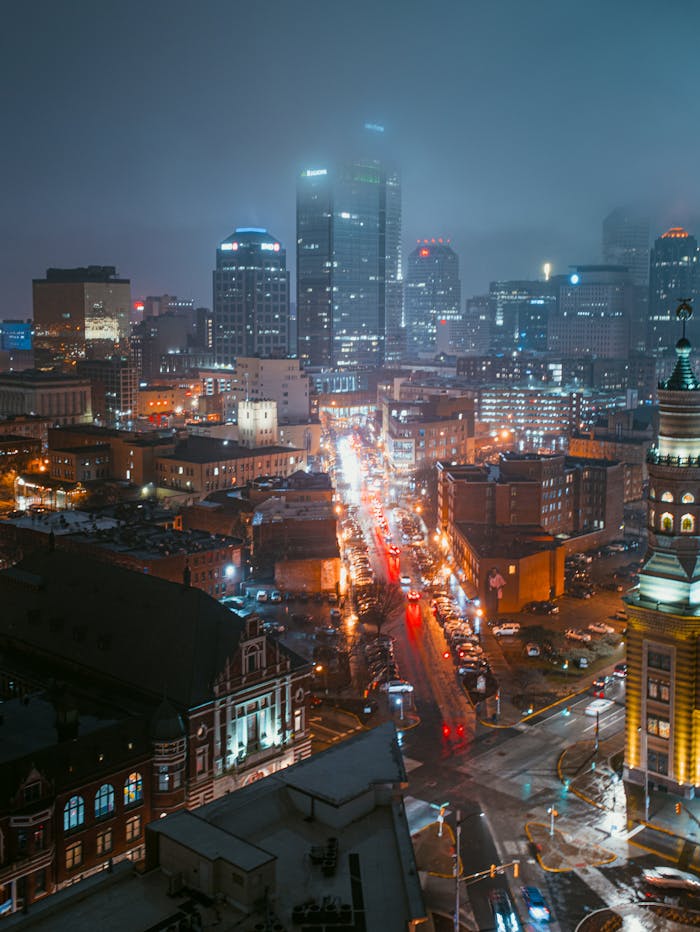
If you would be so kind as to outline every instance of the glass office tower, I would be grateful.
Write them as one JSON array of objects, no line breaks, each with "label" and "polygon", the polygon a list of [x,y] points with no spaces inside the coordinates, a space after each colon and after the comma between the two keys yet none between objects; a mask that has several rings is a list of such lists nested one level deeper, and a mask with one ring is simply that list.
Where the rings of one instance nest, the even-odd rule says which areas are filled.
[{"label": "glass office tower", "polygon": [[400,252],[401,220],[401,192],[398,174],[374,160],[358,160],[342,165],[336,170],[317,168],[304,170],[298,180],[297,197],[297,308],[299,356],[306,365],[343,368],[381,366],[387,358],[399,358],[401,339],[401,275]]},{"label": "glass office tower", "polygon": [[407,351],[409,358],[417,358],[421,355],[433,355],[440,352],[455,353],[459,350],[457,337],[462,323],[461,302],[461,292],[458,257],[447,242],[440,239],[421,240],[408,257],[406,277],[404,285],[404,305]]},{"label": "glass office tower", "polygon": [[282,245],[263,228],[239,228],[218,246],[216,254],[216,268],[213,274],[213,326],[215,360],[218,364],[232,365],[238,356],[268,356],[283,357],[288,354],[289,298],[289,274],[286,268],[286,252]]}]

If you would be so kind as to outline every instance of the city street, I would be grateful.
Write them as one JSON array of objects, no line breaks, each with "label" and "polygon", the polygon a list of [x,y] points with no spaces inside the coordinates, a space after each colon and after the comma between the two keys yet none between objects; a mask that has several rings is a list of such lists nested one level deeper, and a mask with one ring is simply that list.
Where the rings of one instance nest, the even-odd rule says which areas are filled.
[{"label": "city street", "polygon": [[[411,704],[418,719],[400,732],[409,785],[408,815],[412,831],[437,831],[437,823],[426,826],[446,803],[446,821],[454,827],[457,809],[462,812],[461,855],[464,875],[487,871],[492,866],[519,861],[519,879],[514,879],[512,867],[493,877],[463,883],[461,916],[467,928],[491,929],[494,921],[488,898],[491,889],[509,887],[525,928],[530,928],[519,889],[521,883],[540,887],[555,914],[549,928],[570,931],[589,910],[612,904],[637,901],[643,894],[641,869],[660,860],[629,842],[622,789],[612,793],[613,812],[599,810],[582,799],[563,784],[556,767],[564,751],[580,742],[605,742],[621,736],[624,728],[625,679],[609,676],[604,694],[613,704],[597,717],[585,713],[594,697],[589,685],[596,676],[611,674],[616,663],[624,658],[624,643],[619,639],[626,623],[615,615],[623,608],[620,592],[600,587],[592,599],[560,598],[560,613],[546,616],[521,613],[514,617],[539,640],[548,633],[562,642],[566,628],[605,622],[616,632],[607,649],[584,672],[573,668],[559,671],[559,694],[571,694],[571,699],[521,721],[523,711],[508,703],[514,670],[522,666],[522,639],[496,639],[485,626],[481,636],[493,671],[504,684],[503,714],[499,723],[484,718],[484,708],[477,715],[461,683],[443,631],[430,608],[428,594],[394,613],[381,630],[394,638],[394,651],[401,677],[412,684]],[[375,473],[346,439],[338,444],[338,467],[348,482],[344,498],[362,529],[376,579],[389,584],[410,577],[410,586],[421,589],[421,574],[413,557],[413,542],[402,541],[401,524],[407,508],[389,507],[402,499],[394,483],[369,477]],[[548,824],[552,808],[556,811],[556,835],[581,848],[595,864],[582,860],[573,872],[553,873],[542,869],[526,833],[526,824]],[[433,878],[428,887],[438,909],[450,916],[454,910],[454,881]],[[627,552],[596,561],[590,568],[590,576],[603,585],[615,570],[631,560]],[[404,699],[389,708],[399,729],[406,725],[409,702]],[[453,575],[449,583],[455,600],[464,605],[466,595]],[[377,500],[382,504],[389,534],[377,526]],[[389,545],[401,546],[400,557],[388,553]],[[613,859],[608,867],[597,860]]]}]

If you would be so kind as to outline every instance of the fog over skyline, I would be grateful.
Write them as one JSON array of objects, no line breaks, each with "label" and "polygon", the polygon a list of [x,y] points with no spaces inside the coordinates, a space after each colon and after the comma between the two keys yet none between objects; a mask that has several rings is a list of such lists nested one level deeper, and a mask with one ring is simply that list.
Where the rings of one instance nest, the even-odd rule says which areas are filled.
[{"label": "fog over skyline", "polygon": [[122,276],[131,278],[133,297],[170,292],[209,306],[216,245],[238,226],[265,226],[286,245],[289,269],[295,270],[295,182],[299,170],[363,153],[362,126],[367,120],[385,125],[382,144],[402,173],[404,260],[418,238],[446,236],[459,254],[463,297],[485,291],[491,278],[537,277],[546,259],[557,273],[571,264],[599,261],[602,218],[614,207],[630,203],[650,213],[653,238],[675,223],[700,235],[700,126],[697,99],[700,8],[692,1],[593,3],[451,0],[436,5],[414,2],[238,2],[74,2],[61,6],[41,2],[7,7],[0,62],[6,91],[3,110],[2,318],[31,315],[31,280],[52,266],[115,265]]}]

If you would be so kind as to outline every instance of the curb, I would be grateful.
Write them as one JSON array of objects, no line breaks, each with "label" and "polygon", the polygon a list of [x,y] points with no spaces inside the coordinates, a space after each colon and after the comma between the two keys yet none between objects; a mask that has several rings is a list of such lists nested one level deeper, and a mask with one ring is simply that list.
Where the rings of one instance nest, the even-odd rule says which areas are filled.
[{"label": "curb", "polygon": [[[454,879],[454,871],[447,873],[426,870],[425,872],[427,875],[443,879]],[[453,849],[456,844],[456,840],[453,829],[449,823],[443,822],[443,834],[447,834],[451,838]],[[425,826],[412,836],[412,838],[419,836],[428,830],[440,824],[437,822],[432,822]],[[463,865],[461,857],[459,857],[459,876],[463,871]]]},{"label": "curb", "polygon": [[[535,847],[535,856],[540,866],[544,871],[554,873],[567,873],[576,870],[577,866],[581,866],[585,868],[593,868],[609,864],[617,860],[618,855],[604,848],[599,848],[600,851],[609,856],[604,859],[597,860],[585,865],[576,865],[571,867],[549,867],[543,861],[538,844],[534,839],[529,827],[535,825],[547,828],[547,824],[540,822],[529,822],[525,824],[525,832],[530,842]],[[560,830],[555,828],[555,832],[564,837]]]},{"label": "curb", "polygon": [[[588,687],[569,694],[549,704],[531,712],[525,714],[515,721],[508,723],[496,723],[484,720],[477,716],[477,720],[482,726],[494,729],[506,729],[514,727],[540,715],[587,692]],[[468,691],[462,683],[461,686],[463,691],[476,715],[476,708]]]}]

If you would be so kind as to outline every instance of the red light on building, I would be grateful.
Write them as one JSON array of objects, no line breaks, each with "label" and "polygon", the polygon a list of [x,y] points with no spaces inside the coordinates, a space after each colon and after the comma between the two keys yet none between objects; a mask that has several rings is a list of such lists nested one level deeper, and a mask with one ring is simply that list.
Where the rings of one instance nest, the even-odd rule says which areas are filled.
[{"label": "red light on building", "polygon": [[419,253],[420,257],[428,257],[430,254],[430,250],[426,248],[421,248],[420,252]]},{"label": "red light on building", "polygon": [[458,737],[460,737],[460,738],[464,736],[464,726],[461,722],[457,725],[456,732]]},{"label": "red light on building", "polygon": [[134,302],[134,309],[139,312],[143,312],[145,308],[145,306],[143,302],[137,301],[138,302]]},{"label": "red light on building", "polygon": [[445,722],[442,727],[442,733],[444,738],[449,738],[451,733],[451,729],[449,725]]},{"label": "red light on building", "polygon": [[447,320],[443,318],[443,319],[440,320],[440,324],[443,326],[447,324]]}]

